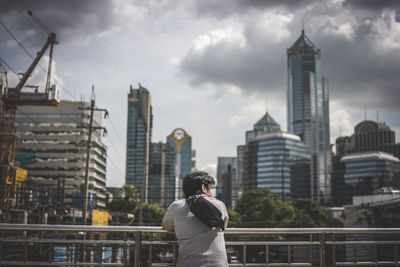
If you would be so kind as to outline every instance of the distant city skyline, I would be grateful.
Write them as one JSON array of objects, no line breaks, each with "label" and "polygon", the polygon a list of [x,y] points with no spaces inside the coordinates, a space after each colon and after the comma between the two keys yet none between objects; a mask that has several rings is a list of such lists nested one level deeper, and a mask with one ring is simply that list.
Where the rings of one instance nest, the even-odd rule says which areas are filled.
[{"label": "distant city skyline", "polygon": [[[400,9],[400,1],[367,1],[345,0],[313,1],[177,1],[130,1],[126,0],[94,1],[34,1],[20,0],[22,5],[10,0],[0,2],[0,19],[30,54],[35,55],[48,36],[29,16],[23,6],[28,8],[56,33],[59,43],[54,50],[53,74],[61,93],[61,99],[72,100],[89,99],[92,84],[95,84],[96,104],[110,111],[110,119],[103,122],[109,134],[103,141],[108,146],[107,185],[120,186],[125,183],[125,160],[127,108],[126,93],[130,85],[136,86],[140,83],[151,91],[154,120],[152,142],[164,141],[171,129],[184,128],[193,138],[193,146],[196,150],[197,168],[206,170],[215,175],[218,156],[236,156],[236,145],[244,143],[244,134],[267,110],[281,126],[286,130],[286,89],[287,85],[286,50],[298,36],[303,24],[307,35],[323,53],[322,72],[329,78],[330,100],[331,145],[339,135],[351,135],[355,125],[364,119],[366,106],[368,119],[376,121],[378,111],[380,121],[385,121],[396,133],[397,143],[400,136],[399,74],[400,64],[400,23],[395,21],[395,11]],[[0,56],[7,70],[10,87],[15,86],[18,78],[13,72],[25,72],[32,60],[4,28],[0,25]],[[43,87],[46,75],[38,67],[27,83]]]}]

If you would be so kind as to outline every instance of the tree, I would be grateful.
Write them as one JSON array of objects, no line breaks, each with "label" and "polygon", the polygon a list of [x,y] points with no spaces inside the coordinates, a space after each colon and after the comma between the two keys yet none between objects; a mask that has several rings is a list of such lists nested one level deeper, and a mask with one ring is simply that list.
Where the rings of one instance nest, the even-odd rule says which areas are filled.
[{"label": "tree", "polygon": [[288,224],[288,227],[308,228],[319,227],[343,227],[342,223],[338,220],[335,219],[316,202],[311,199],[304,199],[300,198],[298,199],[294,199],[289,202],[292,207],[293,205],[295,212],[295,216],[293,221]]},{"label": "tree", "polygon": [[[151,204],[149,203],[143,203],[143,224],[146,225],[161,226],[162,220],[164,215],[166,211],[165,210],[160,204],[156,203]],[[138,204],[134,212],[136,218],[139,218],[139,211],[140,207]],[[135,224],[137,224],[137,220]]]},{"label": "tree", "polygon": [[235,211],[239,213],[241,218],[239,225],[242,227],[280,227],[284,224],[292,220],[294,216],[294,208],[288,204],[283,202],[267,188],[256,188],[258,189],[253,189],[245,193],[239,200]]},{"label": "tree", "polygon": [[131,185],[123,185],[118,195],[113,197],[114,198],[111,203],[108,203],[107,206],[108,209],[113,212],[117,212],[134,213],[134,212],[138,205],[136,190],[135,186]]},{"label": "tree", "polygon": [[246,192],[239,200],[235,211],[240,215],[240,220],[235,222],[235,227],[258,227],[275,228],[296,227],[300,228],[315,227],[341,227],[342,225],[339,221],[333,218],[316,202],[310,199],[296,199],[286,202],[282,202],[276,195],[266,188],[257,188]]},{"label": "tree", "polygon": [[233,228],[239,227],[241,219],[241,217],[239,213],[233,210],[228,210],[229,219],[228,223],[228,227]]}]

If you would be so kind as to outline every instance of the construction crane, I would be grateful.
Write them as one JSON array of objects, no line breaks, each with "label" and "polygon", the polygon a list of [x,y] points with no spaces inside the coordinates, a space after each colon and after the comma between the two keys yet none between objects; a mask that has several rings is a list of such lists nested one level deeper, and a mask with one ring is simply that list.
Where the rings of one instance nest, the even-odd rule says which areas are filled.
[{"label": "construction crane", "polygon": [[[58,93],[55,86],[50,87],[51,69],[52,65],[53,47],[57,42],[55,33],[50,33],[45,44],[38,53],[36,57],[22,77],[15,88],[8,88],[7,74],[2,66],[0,69],[0,88],[2,104],[0,118],[0,210],[5,212],[8,217],[10,206],[10,202],[15,182],[16,167],[14,165],[16,141],[16,114],[17,106],[23,105],[46,106],[56,106],[59,104]],[[38,92],[37,88],[32,92],[23,92],[21,88],[28,87],[25,84],[42,57],[50,46],[46,83],[44,92]]]}]

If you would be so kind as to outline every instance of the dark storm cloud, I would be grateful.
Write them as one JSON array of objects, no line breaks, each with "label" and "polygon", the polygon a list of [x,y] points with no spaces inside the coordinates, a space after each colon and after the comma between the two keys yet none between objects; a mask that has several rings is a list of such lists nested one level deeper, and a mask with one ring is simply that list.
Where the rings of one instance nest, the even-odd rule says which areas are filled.
[{"label": "dark storm cloud", "polygon": [[199,15],[209,15],[217,17],[223,17],[235,14],[240,14],[249,10],[254,9],[261,9],[274,7],[278,7],[288,9],[295,9],[308,4],[318,1],[319,0],[249,0],[222,0],[218,1],[210,0],[205,0],[201,1],[195,1],[195,8]]},{"label": "dark storm cloud", "polygon": [[396,0],[347,0],[343,2],[344,7],[362,8],[369,9],[373,11],[376,11],[377,9],[394,8],[400,8],[400,1]]},{"label": "dark storm cloud", "polygon": [[[228,43],[222,42],[208,47],[202,52],[190,51],[182,61],[180,67],[183,72],[189,76],[191,84],[196,86],[208,83],[213,83],[217,85],[230,84],[236,85],[244,90],[253,91],[271,90],[272,91],[285,86],[286,74],[282,71],[285,67],[286,62],[281,60],[285,56],[286,50],[279,50],[277,46],[268,42],[268,40],[254,39],[253,29],[249,28],[245,34],[247,42],[244,48],[234,42]],[[276,53],[267,53],[267,51],[276,51]]]},{"label": "dark storm cloud", "polygon": [[[57,1],[43,0],[4,0],[0,2],[0,15],[3,21],[11,28],[19,33],[18,36],[24,35],[24,44],[37,47],[42,44],[44,39],[42,35],[36,33],[43,33],[42,29],[29,16],[26,9],[32,10],[51,30],[57,33],[59,39],[79,42],[84,42],[93,35],[100,33],[110,28],[117,15],[113,13],[114,7],[114,2],[107,0],[87,0],[83,1],[79,0]],[[17,25],[15,29],[13,25]]]},{"label": "dark storm cloud", "polygon": [[[242,19],[244,26],[243,34],[248,44],[243,48],[232,42],[222,42],[206,47],[201,53],[197,53],[193,50],[189,50],[186,56],[181,60],[180,71],[186,74],[192,84],[197,85],[212,83],[217,85],[224,84],[231,84],[239,87],[244,91],[272,92],[278,90],[285,92],[287,82],[286,49],[292,45],[300,35],[301,20],[306,17],[306,34],[322,52],[322,59],[323,73],[330,82],[330,89],[331,99],[353,107],[372,106],[389,111],[400,111],[398,103],[400,78],[399,72],[400,66],[400,35],[394,29],[400,25],[394,23],[394,12],[386,10],[368,10],[357,8],[355,4],[336,5],[332,6],[316,3],[291,12],[293,19],[287,26],[282,28],[290,31],[290,37],[281,39],[278,43],[266,37],[270,33],[257,30],[257,20],[245,20],[246,14],[242,14]],[[260,9],[259,14],[275,12],[275,8]],[[247,16],[254,16],[254,11]]]}]

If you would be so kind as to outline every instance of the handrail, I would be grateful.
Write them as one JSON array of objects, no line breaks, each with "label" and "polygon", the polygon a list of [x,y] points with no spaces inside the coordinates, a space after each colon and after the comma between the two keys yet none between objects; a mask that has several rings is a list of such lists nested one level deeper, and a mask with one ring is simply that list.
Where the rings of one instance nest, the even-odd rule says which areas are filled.
[{"label": "handrail", "polygon": [[[178,253],[178,242],[175,238],[170,239],[163,235],[152,235],[156,233],[174,233],[155,226],[107,226],[73,225],[21,224],[12,224],[0,223],[0,232],[5,235],[0,236],[0,266],[92,266],[142,266],[144,263],[149,266],[175,266]],[[400,228],[228,228],[224,231],[227,236],[240,235],[226,241],[228,258],[230,254],[229,266],[319,266],[323,267],[332,266],[363,266],[368,265],[381,266],[385,265],[400,266]],[[153,262],[153,255],[161,256],[160,246],[167,247],[165,256],[168,262],[164,261]],[[263,263],[256,262],[255,254],[259,260],[263,252]],[[14,231],[20,233],[14,236]],[[392,253],[391,257],[387,258],[388,254]],[[386,257],[381,259],[379,255]]]},{"label": "handrail", "polygon": [[[37,230],[46,231],[76,231],[99,232],[105,231],[106,232],[140,232],[163,233],[167,233],[171,231],[164,230],[160,227],[154,226],[102,226],[80,225],[60,225],[38,224],[12,224],[0,223],[0,230],[16,230],[33,231]],[[357,234],[365,233],[371,234],[376,233],[381,234],[400,233],[400,228],[225,228],[225,234],[309,234],[313,233],[340,234],[359,233]]]}]

